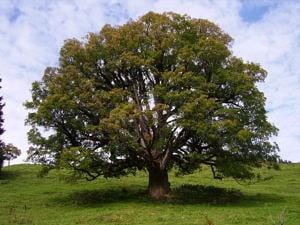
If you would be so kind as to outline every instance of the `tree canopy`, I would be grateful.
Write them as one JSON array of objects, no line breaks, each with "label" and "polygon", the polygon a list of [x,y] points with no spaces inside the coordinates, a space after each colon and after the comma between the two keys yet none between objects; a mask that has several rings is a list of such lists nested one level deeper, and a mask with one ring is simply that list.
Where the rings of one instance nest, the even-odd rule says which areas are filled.
[{"label": "tree canopy", "polygon": [[105,25],[99,33],[89,33],[84,40],[71,39],[66,41],[60,51],[59,67],[47,67],[42,79],[32,84],[32,100],[24,103],[29,111],[26,123],[32,127],[27,136],[32,145],[28,151],[29,159],[53,167],[68,167],[90,179],[94,179],[99,176],[110,177],[133,173],[137,170],[146,169],[149,174],[149,192],[151,197],[161,199],[169,192],[168,171],[173,168],[182,173],[192,173],[203,164],[210,166],[214,177],[219,178],[230,176],[236,179],[254,179],[253,167],[273,166],[278,158],[278,146],[268,140],[277,133],[277,128],[267,120],[264,94],[255,86],[259,82],[263,82],[267,73],[259,64],[244,61],[234,56],[230,49],[233,39],[215,24],[207,20],[191,18],[170,12],[161,14],[150,12],[135,21],[131,21],[121,26]]},{"label": "tree canopy", "polygon": [[13,144],[9,143],[10,144],[5,144],[3,149],[3,153],[4,159],[9,161],[15,159],[19,156],[21,155],[21,150],[14,146]]}]

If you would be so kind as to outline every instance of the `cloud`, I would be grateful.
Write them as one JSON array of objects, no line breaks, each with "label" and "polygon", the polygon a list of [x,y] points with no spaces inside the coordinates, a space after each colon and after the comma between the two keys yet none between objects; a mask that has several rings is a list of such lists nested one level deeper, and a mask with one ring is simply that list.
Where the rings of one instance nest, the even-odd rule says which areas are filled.
[{"label": "cloud", "polygon": [[[267,0],[255,0],[251,1],[241,0],[140,0],[87,0],[83,2],[79,0],[27,1],[28,0],[10,1],[3,0],[0,5],[0,75],[3,80],[1,93],[6,104],[4,108],[6,131],[3,136],[4,141],[13,143],[25,152],[27,148],[26,131],[24,120],[27,113],[22,104],[30,98],[30,87],[32,82],[41,78],[45,67],[57,65],[59,50],[66,38],[82,38],[89,32],[98,32],[105,23],[116,25],[124,23],[130,19],[136,19],[150,10],[157,12],[171,11],[199,18],[205,18],[215,22],[234,38],[233,53],[243,59],[260,63],[269,73],[266,83],[259,85],[266,95],[269,120],[280,128],[279,136],[273,139],[278,142],[282,150],[281,154],[287,160],[300,161],[299,143],[300,126],[296,126],[300,113],[300,104],[298,104],[300,97],[300,42],[300,2],[296,0],[279,1]],[[21,159],[15,161],[19,162],[25,158],[25,153]]]},{"label": "cloud", "polygon": [[300,26],[298,21],[300,21],[300,2],[296,1],[283,1],[281,2],[275,1],[277,5],[272,5],[260,21],[247,25],[241,34],[237,34],[236,43],[234,47],[234,51],[245,59],[261,63],[263,67],[267,70],[269,74],[265,83],[260,86],[267,98],[267,105],[269,120],[274,123],[280,129],[279,136],[275,139],[278,143],[281,149],[281,154],[283,158],[294,161],[300,161],[300,153],[299,149],[300,143],[300,127],[296,125],[300,117],[300,106],[299,102],[300,92],[300,60],[300,56],[299,52],[300,44]]}]

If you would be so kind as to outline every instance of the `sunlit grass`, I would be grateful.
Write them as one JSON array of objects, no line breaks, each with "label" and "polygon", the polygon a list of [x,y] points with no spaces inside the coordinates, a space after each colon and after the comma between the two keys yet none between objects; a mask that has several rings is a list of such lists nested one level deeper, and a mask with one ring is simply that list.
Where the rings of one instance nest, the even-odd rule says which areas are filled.
[{"label": "sunlit grass", "polygon": [[282,218],[286,221],[283,224],[300,225],[300,164],[284,164],[281,170],[262,170],[262,175],[274,177],[272,179],[250,185],[240,185],[230,178],[222,181],[213,180],[209,170],[205,168],[198,173],[188,176],[176,177],[171,172],[170,179],[172,190],[169,200],[162,202],[154,201],[148,198],[146,190],[147,186],[147,173],[141,172],[134,176],[123,177],[119,179],[107,179],[101,178],[92,182],[81,180],[71,183],[64,182],[59,179],[55,170],[44,178],[36,177],[40,166],[32,165],[17,165],[4,168],[0,180],[0,225],[16,224],[61,225],[85,224],[89,225],[98,224],[184,224],[189,225],[193,224],[208,225],[257,224],[266,225],[277,224]]}]

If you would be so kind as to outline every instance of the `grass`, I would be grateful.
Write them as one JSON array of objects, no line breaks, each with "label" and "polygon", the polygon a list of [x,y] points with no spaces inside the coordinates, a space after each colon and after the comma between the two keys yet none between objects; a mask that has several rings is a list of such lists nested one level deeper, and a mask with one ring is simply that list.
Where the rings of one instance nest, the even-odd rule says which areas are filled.
[{"label": "grass", "polygon": [[0,225],[23,224],[46,225],[65,225],[84,224],[88,225],[109,224],[113,225],[122,224],[146,224],[171,225],[175,224],[186,225],[230,225],[237,224],[241,225],[248,224],[262,225],[275,224],[300,225],[300,164],[284,164],[280,171],[266,170],[260,171],[266,176],[272,176],[272,179],[250,185],[241,185],[229,178],[222,181],[213,180],[209,170],[204,168],[201,172],[191,175],[176,178],[171,172],[170,179],[172,190],[172,196],[168,201],[162,202],[153,201],[148,198],[145,190],[147,186],[147,173],[141,172],[134,176],[123,177],[119,179],[107,179],[101,178],[91,182],[81,180],[71,183],[67,183],[60,180],[57,171],[52,171],[46,178],[38,178],[37,174],[40,168],[36,165],[16,165],[3,168],[3,172],[0,178]]}]

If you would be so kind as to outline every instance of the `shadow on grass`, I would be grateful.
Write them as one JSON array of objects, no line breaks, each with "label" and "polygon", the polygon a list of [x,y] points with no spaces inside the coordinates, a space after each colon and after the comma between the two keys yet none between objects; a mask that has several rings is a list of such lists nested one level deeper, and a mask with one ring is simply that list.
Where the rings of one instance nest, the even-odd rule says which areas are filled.
[{"label": "shadow on grass", "polygon": [[[169,198],[162,203],[179,204],[193,204],[224,205],[254,206],[269,203],[281,202],[282,200],[280,196],[271,194],[265,194],[245,195],[237,189],[229,189],[211,186],[195,185],[184,184],[184,185],[173,189]],[[135,187],[123,187],[123,188],[108,190],[83,190],[74,192],[64,197],[57,197],[53,200],[57,203],[65,205],[90,206],[99,206],[103,204],[128,202],[142,203],[140,202],[149,203],[160,203],[149,198],[147,190]]]},{"label": "shadow on grass", "polygon": [[12,171],[2,170],[0,173],[0,184],[4,184],[9,182],[9,180],[11,180],[16,179],[19,175],[20,174],[16,171]]},{"label": "shadow on grass", "polygon": [[122,202],[134,202],[147,201],[147,193],[144,189],[130,188],[119,188],[121,189],[101,190],[88,190],[76,191],[64,197],[59,197],[52,199],[57,203],[67,205],[90,206],[105,204],[109,203]]},{"label": "shadow on grass", "polygon": [[263,193],[257,193],[252,195],[246,194],[246,195],[237,189],[229,189],[211,186],[197,185],[193,185],[185,184],[180,187],[173,190],[174,194],[174,201],[183,204],[198,204],[221,205],[228,205],[251,206],[255,206],[267,203],[276,203],[281,202],[284,200],[280,195]]},{"label": "shadow on grass", "polygon": [[0,183],[5,183],[5,181],[10,182],[8,181],[19,179],[31,179],[32,177],[36,177],[36,174],[38,170],[39,166],[32,164],[16,164],[18,165],[13,165],[5,167],[3,167],[0,173]]},{"label": "shadow on grass", "polygon": [[173,201],[177,203],[186,204],[207,204],[218,205],[234,203],[239,202],[243,197],[243,195],[239,190],[235,189],[229,189],[216,187],[212,186],[196,185],[185,184],[179,187],[174,190],[173,191]]}]

